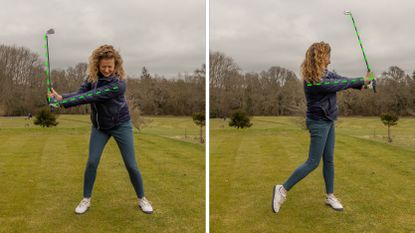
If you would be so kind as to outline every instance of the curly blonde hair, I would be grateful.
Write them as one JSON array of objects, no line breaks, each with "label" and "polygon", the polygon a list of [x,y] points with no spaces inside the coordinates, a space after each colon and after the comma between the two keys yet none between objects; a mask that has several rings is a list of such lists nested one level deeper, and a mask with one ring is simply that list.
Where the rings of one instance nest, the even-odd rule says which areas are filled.
[{"label": "curly blonde hair", "polygon": [[305,58],[301,66],[301,74],[304,80],[313,84],[321,81],[321,78],[324,73],[327,66],[327,62],[330,55],[331,49],[329,44],[322,41],[317,43],[313,43],[308,49],[305,55]]},{"label": "curly blonde hair", "polygon": [[91,56],[89,57],[88,72],[87,70],[88,78],[88,82],[97,82],[98,80],[99,67],[99,63],[101,59],[109,59],[114,58],[115,64],[114,70],[114,74],[121,80],[123,80],[126,78],[126,74],[123,67],[123,60],[120,55],[118,51],[114,49],[112,45],[106,45],[106,44],[99,47],[93,51]]}]

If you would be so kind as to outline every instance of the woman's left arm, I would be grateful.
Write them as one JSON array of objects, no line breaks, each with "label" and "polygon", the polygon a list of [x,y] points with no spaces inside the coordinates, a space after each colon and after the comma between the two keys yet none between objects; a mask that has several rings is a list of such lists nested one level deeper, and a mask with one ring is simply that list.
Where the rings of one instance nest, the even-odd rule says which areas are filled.
[{"label": "woman's left arm", "polygon": [[328,78],[336,80],[331,84],[346,83],[348,83],[347,89],[349,88],[358,89],[362,89],[362,88],[365,83],[364,81],[365,81],[364,77],[350,78],[339,75],[333,72],[329,72],[328,74]]},{"label": "woman's left arm", "polygon": [[72,96],[71,97],[60,102],[60,105],[66,108],[80,105],[92,103],[103,102],[109,99],[111,99],[124,94],[126,89],[126,84],[125,80],[120,80],[120,81],[113,83],[108,84],[87,92]]},{"label": "woman's left arm", "polygon": [[86,78],[85,78],[83,83],[81,85],[78,91],[77,92],[67,93],[62,94],[63,99],[69,98],[76,95],[87,92],[87,91],[91,90],[91,83],[88,82]]}]

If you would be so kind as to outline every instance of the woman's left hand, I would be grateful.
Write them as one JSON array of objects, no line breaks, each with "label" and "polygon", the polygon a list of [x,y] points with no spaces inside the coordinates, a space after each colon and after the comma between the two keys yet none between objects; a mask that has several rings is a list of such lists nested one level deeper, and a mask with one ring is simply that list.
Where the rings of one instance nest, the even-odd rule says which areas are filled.
[{"label": "woman's left hand", "polygon": [[371,82],[371,78],[373,77],[373,72],[367,72],[366,76],[364,78],[364,86],[363,84],[362,89],[367,89]]},{"label": "woman's left hand", "polygon": [[50,93],[47,95],[51,98],[54,98],[59,101],[62,101],[63,97],[56,92],[52,87],[51,89],[51,93]]}]

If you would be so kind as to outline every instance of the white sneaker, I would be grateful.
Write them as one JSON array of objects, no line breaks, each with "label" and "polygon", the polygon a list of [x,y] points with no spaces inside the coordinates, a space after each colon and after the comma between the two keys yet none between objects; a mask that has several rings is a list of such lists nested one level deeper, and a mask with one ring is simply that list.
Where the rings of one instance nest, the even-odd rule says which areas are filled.
[{"label": "white sneaker", "polygon": [[75,211],[75,213],[80,214],[82,214],[86,212],[90,206],[91,198],[83,198],[76,208]]},{"label": "white sneaker", "polygon": [[276,185],[273,190],[272,205],[272,209],[274,213],[278,213],[280,208],[282,204],[286,199],[286,195],[282,193],[281,189],[282,187],[282,185]]},{"label": "white sneaker", "polygon": [[153,209],[150,202],[144,197],[140,199],[139,200],[139,206],[143,212],[147,214],[151,214],[153,213]]},{"label": "white sneaker", "polygon": [[334,210],[339,211],[343,211],[343,207],[339,200],[333,195],[327,195],[326,200],[325,198],[325,202],[326,204],[331,206]]}]

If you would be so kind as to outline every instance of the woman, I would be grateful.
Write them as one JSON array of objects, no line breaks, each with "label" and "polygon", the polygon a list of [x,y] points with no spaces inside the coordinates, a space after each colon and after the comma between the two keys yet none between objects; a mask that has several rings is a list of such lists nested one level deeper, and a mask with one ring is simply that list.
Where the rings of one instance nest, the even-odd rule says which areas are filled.
[{"label": "woman", "polygon": [[284,184],[274,186],[273,190],[272,209],[275,213],[279,212],[280,206],[286,199],[287,192],[298,182],[308,175],[312,171],[318,167],[321,157],[323,157],[323,172],[327,197],[326,195],[325,203],[334,209],[340,211],[344,209],[339,200],[334,195],[334,164],[333,157],[335,138],[335,121],[339,112],[336,103],[336,92],[351,88],[356,89],[361,89],[369,84],[371,74],[367,73],[365,78],[348,78],[340,76],[335,73],[328,71],[327,67],[330,63],[330,53],[331,49],[329,44],[322,42],[311,44],[306,53],[305,58],[301,66],[301,73],[303,78],[304,88],[307,104],[306,124],[310,134],[310,139],[309,155],[307,161],[296,169]]},{"label": "woman", "polygon": [[139,206],[144,213],[152,213],[153,209],[149,201],[145,198],[142,178],[135,159],[135,155],[131,122],[127,104],[124,95],[126,88],[126,75],[123,68],[123,61],[119,53],[110,45],[103,45],[94,50],[89,60],[88,73],[88,77],[81,86],[78,92],[60,95],[54,89],[49,96],[54,100],[49,104],[53,107],[58,107],[62,106],[66,108],[86,104],[91,104],[91,119],[92,123],[89,147],[89,155],[84,177],[84,185],[83,198],[74,211],[78,214],[82,214],[86,212],[90,206],[91,200],[91,195],[100,158],[106,144],[112,135],[115,139],[121,152],[124,163],[128,171],[131,182],[135,190],[138,200]]}]

